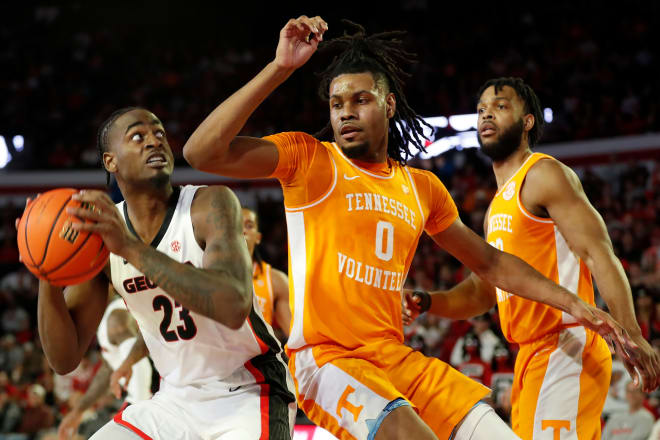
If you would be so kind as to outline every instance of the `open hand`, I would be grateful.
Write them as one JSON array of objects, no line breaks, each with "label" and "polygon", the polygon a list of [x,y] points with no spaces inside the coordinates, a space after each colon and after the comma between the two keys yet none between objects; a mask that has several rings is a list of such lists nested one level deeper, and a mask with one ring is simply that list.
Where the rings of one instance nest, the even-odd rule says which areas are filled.
[{"label": "open hand", "polygon": [[278,45],[276,51],[275,63],[282,68],[291,69],[295,69],[305,64],[317,49],[319,44],[328,28],[327,24],[322,18],[318,16],[311,18],[304,15],[294,19],[290,19],[281,31]]},{"label": "open hand", "polygon": [[600,334],[616,351],[633,379],[635,386],[641,386],[646,393],[652,391],[660,385],[660,359],[658,355],[642,336],[632,338],[624,328],[606,312],[586,303],[581,300],[577,300],[569,313],[582,325]]}]

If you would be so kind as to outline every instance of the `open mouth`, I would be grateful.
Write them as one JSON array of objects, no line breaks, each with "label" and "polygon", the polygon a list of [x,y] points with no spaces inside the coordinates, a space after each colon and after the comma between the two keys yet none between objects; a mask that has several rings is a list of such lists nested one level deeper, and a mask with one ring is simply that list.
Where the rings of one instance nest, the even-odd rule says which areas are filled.
[{"label": "open mouth", "polygon": [[161,166],[166,166],[168,163],[166,156],[164,154],[158,153],[159,154],[154,154],[150,156],[147,160],[146,164],[150,166],[160,167]]}]

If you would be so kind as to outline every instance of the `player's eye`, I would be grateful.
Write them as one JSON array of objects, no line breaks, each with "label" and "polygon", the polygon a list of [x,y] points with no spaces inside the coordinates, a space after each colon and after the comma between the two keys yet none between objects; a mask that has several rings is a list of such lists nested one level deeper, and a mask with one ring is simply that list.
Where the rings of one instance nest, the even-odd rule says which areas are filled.
[{"label": "player's eye", "polygon": [[341,106],[341,104],[336,102],[332,102],[334,103],[331,103],[331,107],[335,109],[339,109]]},{"label": "player's eye", "polygon": [[140,133],[135,133],[131,136],[131,140],[135,142],[141,142],[143,138],[142,134]]},{"label": "player's eye", "polygon": [[503,104],[499,104],[498,107],[500,109],[504,109],[505,107],[505,105]]},{"label": "player's eye", "polygon": [[155,134],[157,138],[161,139],[165,138],[165,134],[164,131],[160,130],[158,130]]}]

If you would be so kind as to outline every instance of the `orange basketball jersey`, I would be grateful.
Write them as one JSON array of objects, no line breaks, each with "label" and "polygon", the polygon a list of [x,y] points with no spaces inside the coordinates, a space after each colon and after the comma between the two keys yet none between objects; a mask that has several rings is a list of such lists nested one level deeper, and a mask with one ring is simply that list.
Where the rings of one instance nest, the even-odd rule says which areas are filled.
[{"label": "orange basketball jersey", "polygon": [[391,160],[378,164],[353,161],[347,158],[336,144],[321,142],[304,133],[282,133],[265,138],[278,145],[279,161],[273,176],[279,179],[283,188],[288,231],[290,296],[293,323],[287,347],[294,350],[310,345],[328,343],[351,349],[388,339],[402,342],[401,290],[422,231],[434,234],[445,229],[457,218],[457,209],[447,190],[436,176],[429,172],[408,167]]},{"label": "orange basketball jersey", "polygon": [[[539,153],[533,153],[505,184],[499,189],[491,203],[488,214],[487,239],[492,246],[517,256],[532,266],[542,274],[577,295],[588,303],[594,304],[594,296],[591,275],[585,264],[573,253],[552,219],[538,217],[529,212],[522,204],[520,198],[520,190],[529,169],[540,160],[555,160],[550,156]],[[497,299],[502,329],[505,336],[509,341],[520,343],[528,342],[576,323],[573,317],[557,309],[497,289]]]},{"label": "orange basketball jersey", "polygon": [[268,324],[273,325],[273,313],[274,309],[273,292],[271,277],[271,265],[263,261],[261,263],[253,265],[254,269],[253,276],[253,288],[264,319]]}]

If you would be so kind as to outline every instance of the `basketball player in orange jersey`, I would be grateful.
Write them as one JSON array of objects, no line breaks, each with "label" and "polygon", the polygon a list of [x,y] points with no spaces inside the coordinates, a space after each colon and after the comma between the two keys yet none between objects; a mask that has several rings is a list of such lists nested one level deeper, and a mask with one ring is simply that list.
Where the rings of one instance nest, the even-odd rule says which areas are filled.
[{"label": "basketball player in orange jersey", "polygon": [[[478,93],[478,138],[483,152],[492,159],[498,190],[487,213],[484,226],[489,244],[520,257],[543,274],[590,304],[594,304],[592,273],[613,317],[620,322],[637,347],[634,351],[645,391],[650,391],[658,387],[660,367],[658,356],[642,335],[636,320],[629,286],[623,268],[613,252],[604,222],[585,196],[578,178],[572,170],[550,156],[530,151],[541,136],[544,120],[538,98],[532,89],[519,78],[500,78],[487,81]],[[497,303],[503,331],[507,339],[521,345],[515,367],[515,379],[512,392],[512,427],[523,440],[574,438],[583,439],[600,439],[600,417],[610,383],[611,355],[606,343],[596,332],[583,326],[563,311],[508,293],[507,289],[496,289],[472,276],[449,291],[431,293],[430,312],[457,320],[484,313]],[[640,381],[631,365],[627,363],[631,375]]]},{"label": "basketball player in orange jersey", "polygon": [[257,247],[261,241],[262,235],[259,229],[259,222],[256,212],[243,207],[242,211],[243,219],[243,231],[253,263],[253,287],[265,321],[272,326],[275,322],[278,328],[288,337],[291,319],[291,313],[289,307],[288,279],[286,274],[272,266],[263,260]]},{"label": "basketball player in orange jersey", "polygon": [[38,318],[39,332],[46,357],[57,373],[64,374],[73,370],[87,350],[106,308],[109,283],[120,294],[137,323],[144,343],[161,377],[159,391],[150,399],[137,402],[119,413],[93,436],[94,440],[230,438],[250,440],[291,439],[296,409],[293,386],[281,347],[269,327],[255,310],[257,306],[252,290],[250,257],[242,232],[242,218],[238,199],[228,187],[173,186],[170,178],[175,163],[163,124],[153,113],[141,108],[124,108],[113,113],[99,130],[98,144],[105,169],[115,177],[124,199],[116,205],[103,191],[82,191],[73,198],[90,203],[94,210],[68,208],[69,214],[92,220],[88,223],[73,222],[74,229],[99,233],[111,254],[105,270],[89,281],[63,289],[43,281],[39,285]]},{"label": "basketball player in orange jersey", "polygon": [[[256,107],[313,54],[328,27],[321,17],[291,19],[281,31],[275,59],[247,84],[217,107],[195,131],[184,148],[185,157],[195,168],[237,178],[278,178],[283,188],[288,233],[290,290],[292,324],[288,344],[291,355],[289,365],[294,377],[299,405],[310,419],[342,439],[448,439],[453,432],[455,439],[518,439],[487,404],[477,404],[490,390],[435,358],[428,358],[403,344],[401,289],[422,231],[426,231],[437,242],[491,283],[569,312],[581,322],[608,335],[620,329],[613,319],[539,274],[519,258],[497,251],[460,222],[452,197],[434,174],[405,166],[410,141],[422,147],[420,118],[408,105],[402,92],[403,71],[399,65],[411,59],[393,33],[367,36],[359,25],[357,34],[333,39],[328,46],[344,49],[322,74],[321,93],[329,99],[330,125],[335,142],[322,142],[302,132],[281,133],[264,138],[236,137]],[[399,130],[403,123],[410,131]]]}]

